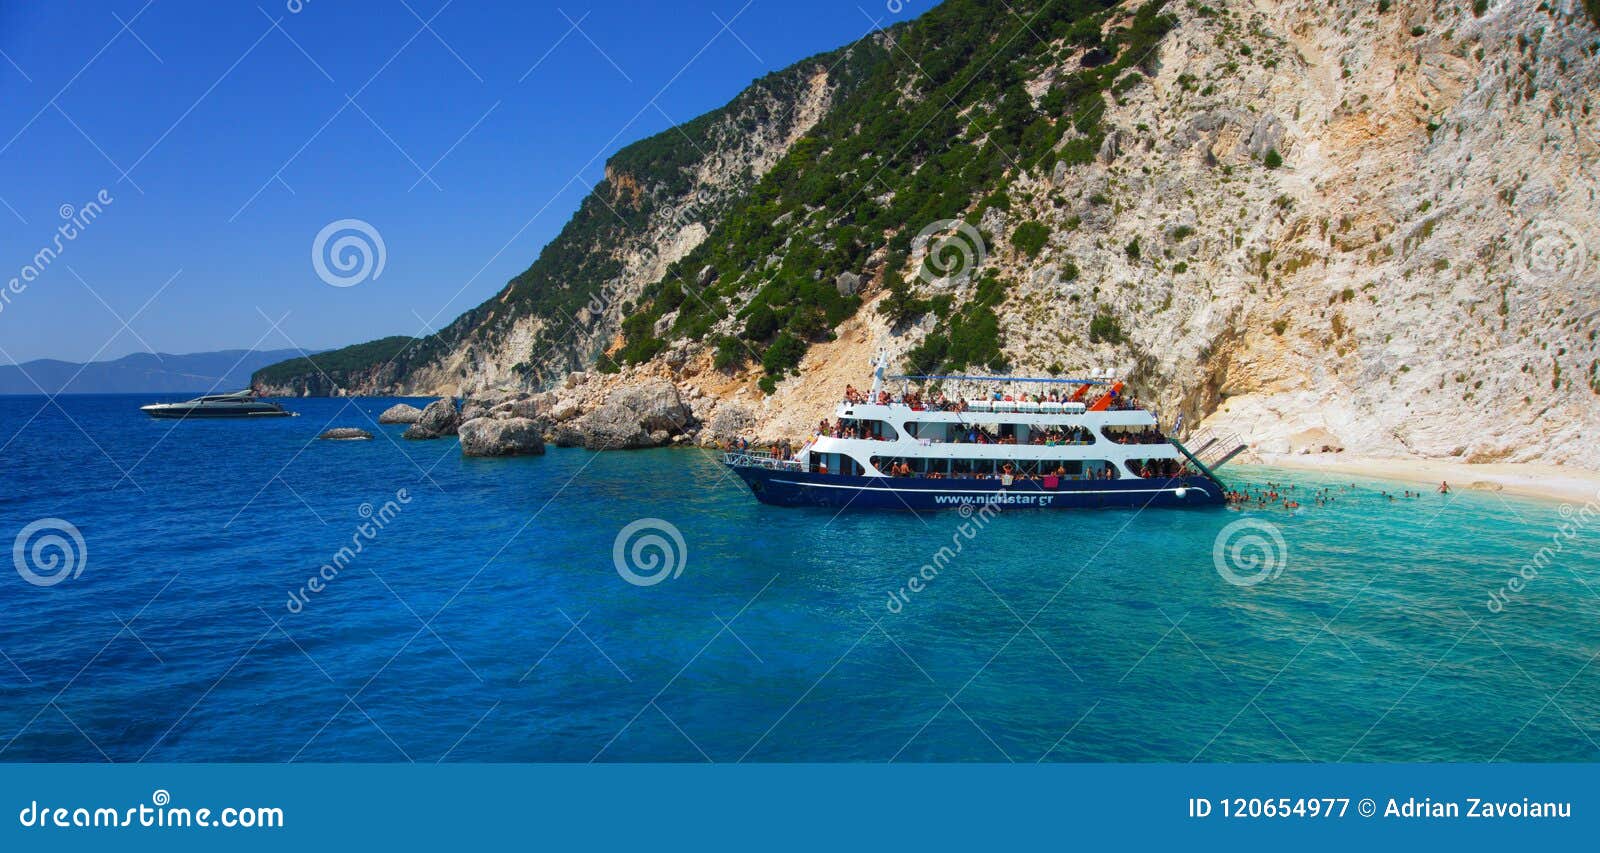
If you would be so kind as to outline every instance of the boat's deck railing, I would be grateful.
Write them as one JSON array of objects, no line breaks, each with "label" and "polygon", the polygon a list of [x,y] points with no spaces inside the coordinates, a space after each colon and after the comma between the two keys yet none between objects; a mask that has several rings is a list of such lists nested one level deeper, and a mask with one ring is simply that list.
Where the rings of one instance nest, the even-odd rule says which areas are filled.
[{"label": "boat's deck railing", "polygon": [[732,467],[759,467],[777,470],[804,470],[800,459],[783,459],[768,451],[750,450],[725,451],[721,456],[722,463]]},{"label": "boat's deck railing", "polygon": [[[848,400],[841,401],[846,405],[880,405],[890,408],[900,408],[932,413],[945,412],[961,414],[987,414],[996,413],[1019,414],[1084,414],[1090,411],[1087,404],[1079,402],[1001,400],[977,399],[966,401],[965,408],[950,406],[943,407],[928,405],[911,406],[899,400],[892,400],[887,403],[876,403],[872,401],[852,403]],[[1111,403],[1105,411],[1147,411],[1143,406],[1124,403]]]}]

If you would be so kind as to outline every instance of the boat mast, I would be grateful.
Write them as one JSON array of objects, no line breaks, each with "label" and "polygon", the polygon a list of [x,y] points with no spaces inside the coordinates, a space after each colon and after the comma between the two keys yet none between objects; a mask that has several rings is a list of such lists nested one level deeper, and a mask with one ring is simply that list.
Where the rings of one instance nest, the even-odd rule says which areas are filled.
[{"label": "boat mast", "polygon": [[875,364],[873,375],[874,380],[871,389],[871,394],[868,402],[875,402],[882,388],[888,361],[888,354],[886,349],[880,349]]}]

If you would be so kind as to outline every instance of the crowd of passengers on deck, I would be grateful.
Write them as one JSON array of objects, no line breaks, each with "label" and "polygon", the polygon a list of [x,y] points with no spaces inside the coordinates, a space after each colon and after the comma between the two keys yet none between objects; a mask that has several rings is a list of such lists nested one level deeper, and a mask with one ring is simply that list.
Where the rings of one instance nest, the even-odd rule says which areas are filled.
[{"label": "crowd of passengers on deck", "polygon": [[[970,470],[964,463],[954,463],[950,472],[935,470],[919,472],[906,460],[895,460],[886,467],[888,476],[897,478],[1002,480],[1029,481],[1080,479],[1103,480],[1117,479],[1119,475],[1112,465],[1097,465],[1085,471],[1069,472],[1064,462],[1055,462],[1053,469],[1047,461],[1035,467],[1019,462],[1005,462],[994,472]],[[1186,464],[1170,459],[1130,460],[1127,467],[1139,478],[1149,479],[1180,478],[1190,476],[1191,472]],[[826,473],[825,468],[818,473]]]},{"label": "crowd of passengers on deck", "polygon": [[[876,396],[859,390],[847,383],[843,400],[850,404],[903,405],[917,411],[940,411],[963,412],[969,411],[969,402],[964,398],[950,399],[940,391],[928,398],[921,391],[909,390],[897,395],[885,390],[879,391]],[[993,392],[989,399],[995,402],[1036,403],[1082,403],[1091,409],[1103,396],[1112,395],[1107,410],[1128,410],[1142,408],[1136,398],[1130,395],[1115,394],[1109,389],[1103,389],[1080,400],[1078,394],[1052,390],[1042,394],[1006,394],[999,391]]]},{"label": "crowd of passengers on deck", "polygon": [[[980,425],[967,425],[966,430],[953,433],[951,443],[1014,445],[1021,443],[1037,446],[1088,445],[1094,443],[1091,431],[1085,426],[1052,427],[1029,429],[1027,442],[1019,442],[1015,434],[999,435]],[[818,423],[816,436],[848,439],[885,440],[881,424],[873,425],[856,421],[837,419],[831,421],[824,419]],[[1155,426],[1147,426],[1136,430],[1128,429],[1105,432],[1108,440],[1118,444],[1165,444],[1169,439]]]}]

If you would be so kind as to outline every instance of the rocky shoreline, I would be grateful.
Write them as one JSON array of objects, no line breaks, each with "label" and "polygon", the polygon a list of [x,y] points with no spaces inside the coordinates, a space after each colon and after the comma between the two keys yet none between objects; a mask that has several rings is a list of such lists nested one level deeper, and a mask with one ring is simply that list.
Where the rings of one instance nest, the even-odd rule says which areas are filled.
[{"label": "rocky shoreline", "polygon": [[714,406],[704,396],[687,398],[672,381],[662,378],[620,384],[590,373],[572,373],[554,391],[486,391],[462,398],[440,397],[421,409],[399,403],[380,415],[379,423],[408,425],[401,437],[410,440],[430,440],[457,435],[464,455],[486,457],[543,454],[546,444],[595,450],[619,450],[679,446],[716,446],[754,424],[754,419],[738,407]]},{"label": "rocky shoreline", "polygon": [[[381,413],[378,423],[407,425],[404,438],[421,441],[458,435],[464,457],[496,457],[543,454],[547,444],[600,451],[671,447],[715,448],[742,436],[763,443],[780,441],[788,420],[728,393],[708,393],[661,376],[573,372],[550,390],[539,392],[508,389],[485,391],[458,398],[440,397],[421,409],[401,402]],[[1420,456],[1379,457],[1349,452],[1330,433],[1308,431],[1298,434],[1280,449],[1255,448],[1240,461],[1270,467],[1344,474],[1436,486],[1443,479],[1459,489],[1497,491],[1546,500],[1600,502],[1600,473],[1580,466],[1527,463],[1471,464],[1461,459],[1436,459]],[[323,438],[354,440],[357,430],[330,430]]]}]

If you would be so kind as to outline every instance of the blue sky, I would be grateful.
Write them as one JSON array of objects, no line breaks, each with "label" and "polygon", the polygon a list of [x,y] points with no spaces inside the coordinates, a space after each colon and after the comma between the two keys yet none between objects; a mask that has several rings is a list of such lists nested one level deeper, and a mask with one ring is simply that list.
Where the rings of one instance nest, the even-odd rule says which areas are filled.
[{"label": "blue sky", "polygon": [[[934,4],[883,0],[718,0],[659,3],[538,2],[266,0],[260,4],[186,0],[0,4],[0,360],[113,358],[135,351],[191,352],[230,348],[329,347],[440,327],[520,273],[563,225],[616,149],[723,104],[754,78],[860,37],[874,26],[912,17]],[[311,246],[325,225],[348,218],[371,223],[386,250],[382,274],[348,287],[329,287],[312,264]],[[76,219],[103,191],[111,201],[70,240],[57,240],[65,211]],[[23,276],[39,251],[61,242],[58,256]]]}]

